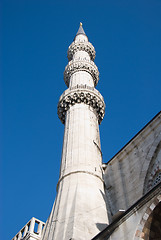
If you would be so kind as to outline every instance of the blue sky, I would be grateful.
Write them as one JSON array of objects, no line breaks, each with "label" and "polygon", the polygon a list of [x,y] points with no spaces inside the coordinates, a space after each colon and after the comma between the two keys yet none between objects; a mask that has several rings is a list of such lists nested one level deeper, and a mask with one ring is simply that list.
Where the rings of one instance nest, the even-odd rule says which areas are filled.
[{"label": "blue sky", "polygon": [[115,154],[147,123],[160,111],[161,99],[161,0],[137,0],[133,1],[127,0],[86,1],[22,0],[1,0],[1,60],[2,64],[1,79],[1,113],[2,138],[1,165],[1,180],[2,184],[1,191],[2,198],[1,205],[1,239],[10,240],[33,216],[45,222],[52,207],[56,192],[56,185],[58,180],[64,127],[57,116],[57,105],[59,97],[66,88],[63,78],[63,72],[67,62],[67,49],[73,40],[81,21],[89,40],[94,46],[96,50],[96,63],[100,72],[100,80],[97,88],[104,97],[106,104],[106,112],[105,117],[100,127],[103,161],[107,162]]}]

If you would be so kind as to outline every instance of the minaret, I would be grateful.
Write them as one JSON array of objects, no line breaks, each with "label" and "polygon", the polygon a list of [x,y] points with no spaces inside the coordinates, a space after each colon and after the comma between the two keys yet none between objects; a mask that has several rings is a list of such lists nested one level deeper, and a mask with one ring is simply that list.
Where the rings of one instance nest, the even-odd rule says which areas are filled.
[{"label": "minaret", "polygon": [[94,62],[95,56],[95,50],[93,46],[88,40],[81,24],[72,44],[68,48],[68,58],[69,62],[64,71],[64,80],[68,88],[60,97],[58,105],[58,115],[61,121],[65,125],[62,156],[60,174],[59,180],[57,186],[57,196],[50,215],[46,223],[43,234],[43,240],[89,240],[106,227],[108,223],[107,210],[105,200],[104,183],[102,177],[102,156],[100,142],[99,125],[104,117],[105,107],[104,101],[102,96],[95,88],[99,79],[99,73],[97,67]]}]

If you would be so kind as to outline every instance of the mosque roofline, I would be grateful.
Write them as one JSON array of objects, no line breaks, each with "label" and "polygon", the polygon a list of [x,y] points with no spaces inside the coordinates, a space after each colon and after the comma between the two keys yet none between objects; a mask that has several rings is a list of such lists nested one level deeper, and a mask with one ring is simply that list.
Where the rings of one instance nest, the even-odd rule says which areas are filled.
[{"label": "mosque roofline", "polygon": [[104,163],[104,164],[108,165],[113,159],[125,149],[136,137],[148,127],[148,125],[150,125],[161,113],[161,111],[157,113],[144,127],[135,135],[133,136],[135,137],[133,137],[119,150],[108,162]]},{"label": "mosque roofline", "polygon": [[[160,182],[153,188],[138,200],[128,209],[117,218],[102,231],[99,233],[93,238],[90,240],[101,240],[106,239],[103,237],[107,237],[105,238],[108,239],[116,228],[129,218],[130,216],[138,210],[146,203],[151,200],[151,199],[159,194],[160,194],[161,190],[161,182]],[[158,114],[155,116],[156,117]]]}]

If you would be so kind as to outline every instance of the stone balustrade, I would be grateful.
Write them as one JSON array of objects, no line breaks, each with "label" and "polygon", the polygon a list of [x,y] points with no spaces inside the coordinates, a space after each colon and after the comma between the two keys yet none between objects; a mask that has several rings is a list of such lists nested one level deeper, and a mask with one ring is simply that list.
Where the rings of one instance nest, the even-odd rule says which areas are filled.
[{"label": "stone balustrade", "polygon": [[21,240],[30,239],[30,236],[32,236],[32,239],[40,239],[42,232],[43,228],[45,225],[45,223],[33,217],[20,231],[16,234],[12,240]]}]

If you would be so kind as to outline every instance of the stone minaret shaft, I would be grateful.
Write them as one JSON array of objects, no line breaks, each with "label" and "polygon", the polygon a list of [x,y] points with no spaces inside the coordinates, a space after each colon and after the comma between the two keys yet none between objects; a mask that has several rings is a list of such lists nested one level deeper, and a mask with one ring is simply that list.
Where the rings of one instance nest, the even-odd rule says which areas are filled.
[{"label": "stone minaret shaft", "polygon": [[73,43],[69,46],[68,53],[68,58],[69,62],[65,69],[64,76],[65,83],[69,88],[60,96],[58,107],[58,115],[60,119],[65,125],[64,137],[60,175],[57,187],[58,191],[56,199],[51,213],[47,221],[43,236],[43,240],[67,240],[72,239],[89,240],[104,228],[108,223],[103,180],[102,177],[102,156],[100,144],[99,126],[104,116],[105,104],[102,96],[95,88],[99,79],[99,72],[94,62],[95,56],[95,52],[94,48],[88,39],[83,29],[81,23]]}]

